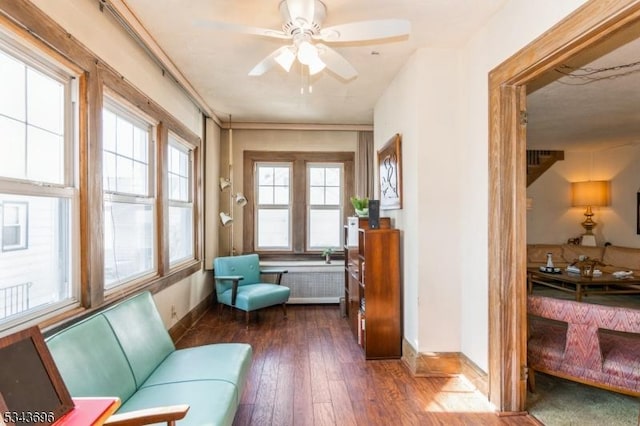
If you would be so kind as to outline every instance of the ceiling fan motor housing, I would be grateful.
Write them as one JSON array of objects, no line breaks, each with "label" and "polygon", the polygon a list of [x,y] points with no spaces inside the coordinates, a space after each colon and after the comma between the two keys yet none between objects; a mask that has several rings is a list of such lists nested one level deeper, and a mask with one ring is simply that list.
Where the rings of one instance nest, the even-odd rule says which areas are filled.
[{"label": "ceiling fan motor housing", "polygon": [[[305,33],[318,36],[323,22],[326,16],[326,7],[320,0],[306,1],[290,1],[284,0],[279,4],[279,9],[284,23],[282,27],[283,32],[291,36],[301,33]],[[312,5],[314,7],[304,7]]]}]

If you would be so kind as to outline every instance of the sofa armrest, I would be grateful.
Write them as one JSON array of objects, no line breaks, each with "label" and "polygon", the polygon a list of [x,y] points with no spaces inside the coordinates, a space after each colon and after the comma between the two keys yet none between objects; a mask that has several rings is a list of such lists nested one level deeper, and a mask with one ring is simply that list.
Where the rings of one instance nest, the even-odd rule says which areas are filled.
[{"label": "sofa armrest", "polygon": [[214,276],[214,279],[218,281],[232,281],[232,298],[231,303],[234,307],[235,305],[237,296],[239,281],[244,279],[244,276],[238,275],[230,275],[228,276]]},{"label": "sofa armrest", "polygon": [[177,405],[138,410],[119,414],[115,414],[111,416],[105,421],[104,425],[113,426],[131,426],[144,425],[162,422],[171,425],[175,425],[175,422],[184,418],[189,410],[189,405],[184,404],[182,405]]},{"label": "sofa armrest", "polygon": [[276,284],[280,285],[281,283],[282,276],[284,273],[288,273],[288,270],[284,269],[261,269],[260,272],[262,274],[277,274]]}]

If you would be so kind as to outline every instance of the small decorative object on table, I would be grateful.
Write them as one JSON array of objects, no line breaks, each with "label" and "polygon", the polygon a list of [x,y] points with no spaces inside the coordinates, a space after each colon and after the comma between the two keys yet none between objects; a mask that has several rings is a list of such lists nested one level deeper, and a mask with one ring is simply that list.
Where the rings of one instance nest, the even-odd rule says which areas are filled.
[{"label": "small decorative object on table", "polygon": [[587,256],[583,255],[580,255],[577,260],[567,267],[567,270],[575,273],[579,272],[581,276],[586,277],[600,276],[602,274],[600,270],[597,269],[597,267],[600,263],[598,259],[591,259]]},{"label": "small decorative object on table", "polygon": [[545,266],[540,266],[539,268],[541,272],[551,273],[555,273],[557,274],[561,273],[561,269],[557,267],[554,266],[552,258],[552,252],[551,254],[550,252],[546,254],[547,258],[547,262]]},{"label": "small decorative object on table", "polygon": [[360,217],[368,217],[368,201],[369,201],[367,197],[360,198],[355,196],[351,196],[350,200],[355,210],[356,215]]}]

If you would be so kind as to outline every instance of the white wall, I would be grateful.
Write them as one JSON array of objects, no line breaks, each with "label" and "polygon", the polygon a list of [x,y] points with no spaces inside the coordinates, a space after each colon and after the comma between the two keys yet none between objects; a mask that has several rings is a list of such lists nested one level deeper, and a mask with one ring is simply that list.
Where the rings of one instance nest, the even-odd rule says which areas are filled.
[{"label": "white wall", "polygon": [[[156,102],[197,135],[203,136],[203,117],[198,108],[168,76],[163,76],[161,70],[116,22],[107,11],[99,12],[99,1],[89,0],[32,0],[33,3],[56,21],[104,62],[112,67],[129,82]],[[212,290],[212,283],[205,281],[205,272],[199,272],[154,295],[155,300],[165,324],[170,327],[205,298]],[[219,148],[214,131],[211,141],[204,142],[212,145],[212,156]],[[171,319],[171,306],[175,307],[177,315]]]},{"label": "white wall", "polygon": [[[420,352],[439,351],[461,351],[483,370],[488,368],[488,183],[488,72],[582,4],[584,0],[540,1],[511,0],[488,21],[486,25],[457,50],[422,49],[415,54],[397,76],[376,105],[374,131],[377,147],[391,133],[399,132],[403,134],[405,198],[406,202],[403,210],[394,213],[397,226],[405,231],[403,245],[404,258],[405,318],[405,336]],[[442,307],[458,307],[446,310]]]},{"label": "white wall", "polygon": [[640,144],[614,147],[593,152],[565,151],[565,160],[558,162],[527,188],[527,197],[532,199],[532,209],[527,211],[527,243],[566,243],[567,239],[576,237],[584,233],[584,228],[579,224],[585,219],[584,208],[571,207],[571,182],[591,180],[611,180],[611,206],[593,208],[594,215],[593,219],[597,224],[594,230],[598,246],[608,242],[621,246],[640,247],[640,237],[637,233],[637,193],[640,189]]},{"label": "white wall", "polygon": [[[437,49],[420,49],[413,56],[378,102],[374,118],[375,126],[374,134],[376,150],[381,148],[394,133],[402,133],[403,210],[385,211],[384,214],[394,217],[395,226],[403,231],[403,259],[405,330],[405,338],[420,351],[453,352],[460,350],[459,331],[460,270],[457,264],[458,240],[448,237],[457,232],[459,212],[458,199],[459,184],[457,167],[452,166],[458,156],[459,132],[458,103],[448,101],[451,97],[456,98],[458,73],[458,54],[455,50]],[[429,328],[426,324],[438,325]]]},{"label": "white wall", "polygon": [[[243,161],[244,151],[312,151],[357,152],[358,133],[354,131],[269,130],[248,130],[234,129],[232,140],[233,151],[232,158],[232,180],[234,192],[243,192]],[[234,247],[238,252],[242,252],[243,225],[243,208],[235,206],[233,212],[233,233]],[[220,176],[228,177],[228,131],[223,131],[221,149],[221,161]],[[228,244],[229,235],[225,233],[230,228],[220,231],[221,239],[220,253],[229,253]],[[228,213],[229,193],[227,189],[221,196],[220,208]]]}]

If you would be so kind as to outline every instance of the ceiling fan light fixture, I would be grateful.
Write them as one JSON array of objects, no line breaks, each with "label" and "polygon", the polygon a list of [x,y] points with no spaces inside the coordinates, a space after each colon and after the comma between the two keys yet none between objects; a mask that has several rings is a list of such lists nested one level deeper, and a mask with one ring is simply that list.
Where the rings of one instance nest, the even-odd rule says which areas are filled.
[{"label": "ceiling fan light fixture", "polygon": [[298,46],[297,57],[300,63],[305,65],[309,65],[320,58],[318,56],[318,51],[316,47],[307,41],[301,41]]},{"label": "ceiling fan light fixture", "polygon": [[326,68],[326,64],[318,57],[316,55],[316,58],[308,65],[309,69],[309,73],[310,75],[314,75],[320,72]]},{"label": "ceiling fan light fixture", "polygon": [[285,49],[282,49],[279,55],[275,57],[275,61],[287,72],[289,72],[296,57],[296,56],[290,47]]}]

